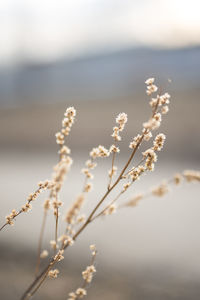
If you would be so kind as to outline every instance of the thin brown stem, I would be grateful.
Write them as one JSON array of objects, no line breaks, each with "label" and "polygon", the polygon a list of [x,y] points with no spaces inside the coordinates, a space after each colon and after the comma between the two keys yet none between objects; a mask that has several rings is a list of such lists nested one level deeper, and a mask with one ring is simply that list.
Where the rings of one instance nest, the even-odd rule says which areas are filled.
[{"label": "thin brown stem", "polygon": [[[15,221],[15,218],[18,216],[23,212],[25,212],[21,209],[15,216],[12,220]],[[10,225],[9,224],[7,221],[0,229],[0,232],[6,225]],[[28,201],[29,203],[32,201]]]},{"label": "thin brown stem", "polygon": [[9,224],[7,223],[5,223],[0,229],[0,231],[7,225]]},{"label": "thin brown stem", "polygon": [[109,177],[108,189],[108,191],[111,185],[113,175],[113,171],[115,158],[116,153],[114,152],[113,151],[112,162],[111,173]]},{"label": "thin brown stem", "polygon": [[[85,222],[81,227],[73,236],[73,240],[77,240],[76,239],[80,234],[87,226],[90,223],[93,216],[97,210],[110,193],[120,181],[124,173],[128,167],[132,160],[138,148],[144,137],[144,134],[143,134],[140,139],[136,147],[132,152],[127,162],[116,180],[113,185],[109,188],[101,199],[92,211],[89,216]],[[34,281],[26,291],[21,299],[22,300],[26,299],[26,295],[31,291],[41,278],[46,271],[43,271]],[[63,249],[65,249],[70,245],[66,244]],[[45,270],[48,270],[48,265]]]},{"label": "thin brown stem", "polygon": [[47,211],[45,208],[44,211],[42,223],[39,239],[38,246],[37,254],[37,258],[35,272],[35,276],[37,276],[39,270],[40,262],[40,257],[42,245],[42,243],[44,232],[46,221]]},{"label": "thin brown stem", "polygon": [[[92,259],[91,260],[90,265],[94,265],[95,260],[96,256],[96,252],[97,254],[96,250],[94,255],[92,255]],[[82,288],[86,288],[88,284],[88,283],[85,279],[82,285]],[[79,299],[80,298],[78,295],[76,299]]]},{"label": "thin brown stem", "polygon": [[[56,209],[56,214],[55,219],[56,217],[55,231],[55,241],[57,246],[58,234],[58,206]],[[55,252],[54,255],[56,252],[56,247],[54,251]]]},{"label": "thin brown stem", "polygon": [[93,217],[91,221],[93,221],[97,218],[103,215],[106,210],[119,199],[119,198],[123,193],[123,191],[121,191],[107,206],[99,213],[95,216]]},{"label": "thin brown stem", "polygon": [[[81,286],[82,289],[86,289],[89,284],[91,281],[91,279],[89,283],[87,280],[88,279],[84,279],[84,280]],[[92,252],[92,258],[91,259],[90,266],[94,265],[95,260],[97,252],[95,249],[94,255]],[[82,295],[76,295],[76,299],[78,299],[82,298]]]},{"label": "thin brown stem", "polygon": [[[20,209],[16,215],[12,218],[12,220],[16,220],[14,219],[22,213],[25,212],[24,210]],[[5,227],[10,224],[7,222],[0,227],[0,231]],[[36,194],[42,190],[42,188],[39,188],[33,193]],[[29,200],[26,202],[30,203],[34,200]]]},{"label": "thin brown stem", "polygon": [[48,275],[49,270],[51,269],[53,265],[49,265],[49,266],[44,275],[42,279],[38,285],[37,285],[35,289],[33,289],[33,291],[26,296],[27,297],[23,299],[27,299],[27,300],[31,298],[36,292],[40,287],[45,280]]},{"label": "thin brown stem", "polygon": [[[80,229],[74,234],[73,239],[75,240],[79,235],[87,226],[90,223],[93,216],[97,210],[101,205],[110,193],[115,187],[119,182],[123,176],[123,175],[131,162],[136,152],[140,145],[143,140],[145,134],[147,130],[145,130],[145,131],[141,136],[136,146],[133,150],[127,162],[116,180],[110,188],[109,188],[101,199],[96,206],[92,211],[87,219]],[[154,116],[157,110],[159,102],[159,99],[152,114],[152,118]]]},{"label": "thin brown stem", "polygon": [[49,267],[50,267],[53,260],[51,259],[50,263],[46,266],[42,272],[38,275],[27,289],[22,296],[20,300],[24,300],[27,299],[27,295],[29,295],[32,289],[36,286],[38,282],[44,275],[49,269]]},{"label": "thin brown stem", "polygon": [[[116,180],[105,193],[98,203],[92,211],[88,217],[85,222],[72,237],[73,241],[74,239],[74,242],[81,233],[88,225],[91,221],[95,213],[107,197],[110,193],[112,191],[122,178],[127,169],[131,162],[136,152],[140,145],[143,140],[144,136],[147,131],[146,129],[141,136],[136,146],[133,150],[127,162],[123,168]],[[24,294],[22,298],[20,299],[22,300],[26,299],[26,295],[36,286],[38,282],[48,269],[50,265],[50,263],[41,274],[37,277]],[[153,112],[152,113],[152,117],[154,116],[157,110],[159,101],[157,101],[157,104]],[[69,245],[70,244],[66,244],[63,249],[65,250]],[[43,283],[43,280],[42,283],[40,285]]]},{"label": "thin brown stem", "polygon": [[80,233],[84,230],[86,226],[90,223],[93,216],[97,210],[101,205],[110,193],[119,182],[121,179],[124,173],[128,167],[134,156],[139,146],[143,139],[144,135],[145,134],[143,134],[140,139],[136,147],[132,152],[127,162],[122,170],[120,174],[112,186],[109,188],[101,199],[92,211],[87,219],[80,229],[77,231],[73,237],[74,241],[77,238]]},{"label": "thin brown stem", "polygon": [[[50,270],[57,262],[54,255],[54,257],[51,258],[50,262],[43,271],[34,281],[30,287],[25,292],[20,300],[27,300],[33,296],[43,283],[48,275],[48,274]],[[64,250],[64,242],[61,247],[60,250]],[[69,246],[69,243],[67,243],[66,246]],[[40,283],[37,285],[38,281]],[[36,288],[34,289],[33,288],[36,286]],[[33,290],[31,293],[32,288]]]},{"label": "thin brown stem", "polygon": [[138,164],[127,172],[122,176],[125,177],[130,173],[130,172],[134,170],[143,162],[144,162],[145,158],[142,158]]}]

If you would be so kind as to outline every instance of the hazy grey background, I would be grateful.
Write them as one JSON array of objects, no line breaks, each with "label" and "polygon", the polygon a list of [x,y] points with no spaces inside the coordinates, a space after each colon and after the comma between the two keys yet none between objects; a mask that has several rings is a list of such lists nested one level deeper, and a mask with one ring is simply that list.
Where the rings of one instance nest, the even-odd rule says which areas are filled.
[{"label": "hazy grey background", "polygon": [[[128,121],[121,144],[121,153],[117,160],[120,169],[129,154],[128,143],[141,129],[142,123],[148,119],[150,110],[145,92],[144,80],[151,76],[156,77],[158,85],[172,95],[169,114],[164,118],[161,131],[168,136],[165,147],[160,156],[154,173],[145,175],[120,202],[122,202],[135,193],[145,191],[176,172],[188,168],[200,169],[199,153],[200,147],[199,121],[200,105],[200,37],[199,1],[154,1],[99,1],[31,1],[14,0],[0,2],[0,140],[1,204],[0,221],[4,223],[4,216],[14,208],[20,208],[25,201],[27,195],[35,189],[37,182],[50,177],[52,167],[57,161],[57,146],[55,142],[55,134],[60,128],[62,117],[67,106],[74,106],[77,110],[77,119],[67,143],[72,150],[73,166],[63,191],[64,212],[82,188],[83,177],[80,173],[91,147],[102,144],[108,147],[112,142],[111,135],[116,115],[123,111],[128,113]],[[124,210],[102,221],[100,220],[86,230],[66,256],[66,263],[60,266],[61,273],[58,280],[47,282],[34,299],[66,299],[68,292],[75,289],[81,282],[81,272],[89,262],[89,244],[96,243],[99,252],[97,263],[98,272],[89,290],[88,299],[106,299],[169,300],[174,299],[195,300],[200,298],[200,268],[199,185],[189,184],[175,188],[165,197],[160,199],[150,198],[141,202],[137,208]],[[0,299],[18,299],[27,285],[31,281],[35,263],[37,243],[42,214],[41,206],[46,195],[42,195],[33,205],[33,210],[27,215],[23,215],[18,218],[14,227],[7,227],[1,234],[1,277]],[[88,198],[86,212],[93,207],[103,192],[107,183],[105,175],[111,164],[110,159],[99,161],[94,180],[95,189]],[[49,217],[44,246],[48,248],[48,241],[53,238],[54,225],[53,216]]]}]

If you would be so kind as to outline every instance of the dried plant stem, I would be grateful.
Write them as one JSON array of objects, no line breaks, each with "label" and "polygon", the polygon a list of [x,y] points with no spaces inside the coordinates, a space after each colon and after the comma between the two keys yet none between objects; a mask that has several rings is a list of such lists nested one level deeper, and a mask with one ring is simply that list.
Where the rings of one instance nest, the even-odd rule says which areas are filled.
[{"label": "dried plant stem", "polygon": [[[56,218],[55,233],[55,240],[57,246],[58,234],[58,219],[59,215],[57,214],[59,214],[58,210],[58,206],[56,209],[56,214],[55,218]],[[55,249],[55,254],[56,252],[56,247]]]},{"label": "dried plant stem", "polygon": [[27,300],[31,298],[36,292],[40,287],[45,280],[47,276],[49,271],[53,265],[49,265],[48,268],[45,273],[44,276],[40,282],[35,288],[36,289],[32,289],[34,290],[26,296],[27,297],[23,299],[27,299]]},{"label": "dried plant stem", "polygon": [[[57,263],[57,260],[52,257],[49,263],[44,269],[35,279],[30,286],[29,286],[20,299],[21,300],[27,300],[31,298],[40,287],[45,280],[48,274],[48,273],[53,266]],[[60,250],[63,250],[64,248],[64,244],[63,244]],[[65,246],[69,246],[68,242]],[[38,283],[39,281],[39,285]]]},{"label": "dried plant stem", "polygon": [[31,291],[37,284],[43,276],[47,273],[48,273],[49,268],[52,266],[51,264],[53,260],[51,260],[49,264],[49,266],[48,264],[45,268],[34,280],[24,293],[21,298],[21,300],[26,300],[28,296],[30,299],[30,296],[32,296],[31,292],[30,294]]},{"label": "dried plant stem", "polygon": [[[20,214],[24,212],[22,209],[16,214],[16,215],[13,219],[14,221],[16,217],[20,215]],[[10,223],[5,223],[0,229],[0,231],[7,225]],[[27,202],[30,203],[30,201]]]},{"label": "dried plant stem", "polygon": [[[92,255],[92,259],[91,260],[90,265],[94,265],[95,260],[96,256],[96,252],[95,255]],[[87,285],[88,284],[86,280],[85,279],[82,285],[82,288],[85,288]],[[77,300],[79,297],[78,295]]]},{"label": "dried plant stem", "polygon": [[[20,210],[13,219],[14,220],[16,220],[14,219],[24,211]],[[6,225],[10,224],[6,222],[0,229],[0,232]]]},{"label": "dried plant stem", "polygon": [[112,160],[111,174],[111,176],[109,178],[108,189],[108,191],[111,185],[113,173],[114,164],[115,158],[116,153],[114,152],[113,151]]},{"label": "dried plant stem", "polygon": [[45,209],[44,211],[42,223],[39,239],[38,245],[37,258],[36,266],[35,271],[35,276],[37,276],[39,270],[40,262],[40,257],[42,245],[42,243],[44,232],[46,221],[47,214],[47,210]]},{"label": "dried plant stem", "polygon": [[[132,152],[126,164],[122,170],[116,181],[114,183],[106,192],[104,195],[92,211],[89,216],[85,222],[77,232],[73,235],[72,239],[74,240],[78,239],[77,238],[80,234],[87,226],[91,221],[93,216],[97,210],[101,205],[110,193],[119,182],[121,179],[124,173],[128,167],[132,160],[139,146],[143,139],[144,135],[143,133],[137,146]],[[35,287],[42,277],[41,283],[40,281],[39,286],[40,287],[44,281],[43,279],[43,275],[46,279],[49,270],[53,265],[51,260],[50,262],[40,274],[41,275],[38,275],[33,282],[28,288],[23,295],[21,299],[21,300],[25,300],[26,299],[28,294],[30,294],[31,290]],[[66,244],[63,249],[65,250],[69,245],[70,244]]]},{"label": "dried plant stem", "polygon": [[[22,209],[20,209],[15,215],[12,219],[13,221],[17,218],[16,217],[20,215],[20,214],[26,212]],[[34,193],[34,194],[38,194],[39,196],[39,194],[43,188],[38,188]],[[0,231],[10,223],[7,222],[0,227]],[[27,202],[29,205],[33,200],[33,198],[29,200]]]},{"label": "dried plant stem", "polygon": [[95,216],[93,217],[91,221],[92,221],[99,217],[103,215],[104,213],[110,206],[111,205],[115,203],[123,193],[123,191],[121,191],[107,206],[99,213]]},{"label": "dried plant stem", "polygon": [[145,134],[143,134],[140,139],[136,147],[132,152],[126,164],[122,170],[120,174],[116,180],[106,192],[104,195],[92,211],[89,216],[85,222],[78,231],[74,234],[73,239],[74,240],[78,237],[80,233],[84,230],[87,225],[91,222],[92,218],[97,210],[101,205],[110,193],[115,187],[119,182],[122,179],[123,175],[131,162],[137,150],[143,139],[144,135]]},{"label": "dried plant stem", "polygon": [[[142,134],[136,146],[133,150],[127,162],[123,168],[121,172],[114,183],[109,187],[103,196],[87,218],[85,222],[71,238],[75,241],[77,238],[81,233],[88,225],[91,222],[94,215],[98,209],[107,197],[120,181],[121,180],[128,167],[132,161],[135,154],[144,138],[144,137],[147,132],[147,128]],[[51,264],[52,262],[51,260],[49,264],[33,282],[29,287],[22,297],[21,300],[25,300],[27,295],[37,284],[40,280],[42,278],[41,283],[40,281],[39,286],[37,289],[41,286],[47,276],[48,272],[52,266]],[[156,114],[158,107],[159,101],[157,101],[157,103],[152,113],[152,117]],[[70,244],[66,244],[63,248],[65,250],[69,245]]]},{"label": "dried plant stem", "polygon": [[87,295],[86,287],[87,289],[87,287],[91,282],[93,278],[93,275],[96,271],[94,264],[97,252],[96,249],[95,245],[90,245],[90,249],[92,252],[92,257],[89,265],[82,273],[83,282],[81,286],[78,288],[77,288],[75,292],[73,292],[69,293],[69,297],[71,297],[67,299],[78,299],[83,298],[83,296]]},{"label": "dried plant stem", "polygon": [[130,172],[134,170],[140,165],[141,165],[141,162],[142,164],[145,160],[145,158],[142,158],[136,166],[131,169],[123,175],[125,179],[126,177]]},{"label": "dried plant stem", "polygon": [[0,229],[0,231],[5,227],[8,223],[5,223]]}]

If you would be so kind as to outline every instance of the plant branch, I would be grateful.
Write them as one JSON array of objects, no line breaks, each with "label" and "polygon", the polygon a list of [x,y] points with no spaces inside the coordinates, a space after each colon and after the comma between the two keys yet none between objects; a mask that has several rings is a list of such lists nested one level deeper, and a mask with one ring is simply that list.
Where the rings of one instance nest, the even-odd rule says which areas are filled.
[{"label": "plant branch", "polygon": [[38,245],[37,258],[35,271],[35,275],[36,277],[39,270],[40,262],[40,257],[42,245],[42,241],[44,233],[45,226],[47,214],[47,210],[45,209],[44,211],[42,223],[39,239]]}]

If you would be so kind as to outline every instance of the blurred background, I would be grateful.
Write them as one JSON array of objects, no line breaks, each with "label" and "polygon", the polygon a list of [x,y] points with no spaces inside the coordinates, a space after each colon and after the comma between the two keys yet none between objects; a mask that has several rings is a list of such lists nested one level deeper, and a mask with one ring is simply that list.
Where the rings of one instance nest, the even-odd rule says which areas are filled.
[{"label": "blurred background", "polygon": [[[59,130],[65,109],[69,106],[74,106],[77,110],[77,119],[66,144],[71,148],[74,163],[63,190],[64,212],[79,192],[83,183],[83,177],[80,172],[91,148],[100,144],[108,147],[112,142],[111,135],[116,115],[120,112],[127,112],[129,118],[120,147],[121,152],[117,162],[120,169],[129,154],[128,143],[141,129],[142,123],[148,119],[150,112],[146,95],[144,81],[149,77],[156,77],[158,86],[172,95],[169,114],[164,118],[161,131],[167,135],[167,140],[164,150],[160,153],[155,172],[144,177],[121,199],[121,203],[135,193],[145,191],[183,169],[199,169],[200,136],[199,131],[200,95],[200,2],[196,0],[70,0],[0,0],[0,142],[1,204],[0,221],[4,224],[4,217],[14,208],[20,208],[29,193],[35,190],[37,182],[51,177],[52,167],[57,161],[58,148],[55,142],[55,133]],[[121,211],[103,221],[99,220],[85,231],[75,245],[69,250],[64,263],[59,266],[61,273],[58,280],[47,282],[33,299],[67,299],[67,294],[80,285],[82,271],[89,262],[90,256],[89,245],[94,242],[98,249],[97,266],[98,272],[88,292],[88,299],[143,300],[200,299],[200,220],[199,185],[185,185],[174,189],[165,197],[160,199],[150,198],[144,201],[136,208]],[[1,234],[0,279],[0,299],[18,299],[33,277],[38,237],[41,223],[42,213],[41,205],[46,196],[42,196],[33,205],[33,210],[27,215],[23,215],[18,218],[14,227],[6,227]],[[106,175],[111,163],[108,158],[99,162],[94,181],[95,189],[90,195],[87,203],[86,212],[93,207],[104,191],[107,183]],[[54,225],[53,216],[49,215],[43,249],[48,247],[49,239],[53,239]]]}]

